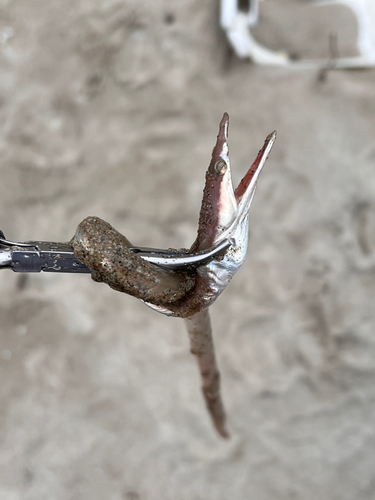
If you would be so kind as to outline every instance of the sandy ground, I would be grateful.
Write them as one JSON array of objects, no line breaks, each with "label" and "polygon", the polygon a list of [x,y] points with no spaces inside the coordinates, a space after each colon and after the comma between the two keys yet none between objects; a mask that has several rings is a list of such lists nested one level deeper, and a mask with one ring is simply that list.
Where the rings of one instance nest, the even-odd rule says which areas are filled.
[{"label": "sandy ground", "polygon": [[[39,239],[65,241],[72,237],[79,222],[89,214],[104,218],[139,246],[186,247],[194,241],[205,173],[223,111],[230,113],[230,150],[235,184],[248,168],[268,133],[277,128],[278,139],[259,183],[252,210],[248,260],[211,311],[232,440],[221,441],[211,427],[199,389],[199,378],[182,321],[156,314],[135,299],[93,282],[88,276],[40,274],[26,275],[0,271],[0,500],[288,500],[366,500],[375,499],[375,211],[375,71],[333,72],[320,82],[316,71],[303,72],[260,68],[235,59],[217,25],[217,2],[194,0],[140,2],[135,0],[0,0],[0,23],[3,47],[0,63],[0,226],[10,240]],[[276,29],[260,33],[271,45],[297,33],[278,22]],[[320,33],[316,26],[311,32],[319,50]]]}]

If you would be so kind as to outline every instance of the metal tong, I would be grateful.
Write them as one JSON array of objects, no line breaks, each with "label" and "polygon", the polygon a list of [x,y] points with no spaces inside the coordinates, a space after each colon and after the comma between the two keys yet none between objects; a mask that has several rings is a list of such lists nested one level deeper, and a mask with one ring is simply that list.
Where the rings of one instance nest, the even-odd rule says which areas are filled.
[{"label": "metal tong", "polygon": [[[75,256],[73,248],[69,243],[38,241],[18,242],[8,241],[0,229],[0,269],[9,268],[16,272],[25,272],[32,273],[41,272],[80,273],[90,273],[91,271]],[[208,250],[195,253],[184,251],[169,250],[143,247],[129,247],[129,249],[145,260],[156,265],[172,270],[194,268],[207,263],[224,253],[231,245],[231,240],[225,240],[218,245]]]}]

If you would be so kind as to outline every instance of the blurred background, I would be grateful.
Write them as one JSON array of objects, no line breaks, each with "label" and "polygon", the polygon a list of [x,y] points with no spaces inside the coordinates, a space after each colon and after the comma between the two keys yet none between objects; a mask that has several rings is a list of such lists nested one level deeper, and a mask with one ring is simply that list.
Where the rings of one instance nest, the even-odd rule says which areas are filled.
[{"label": "blurred background", "polygon": [[[105,219],[137,245],[161,247],[189,247],[195,238],[205,173],[223,112],[230,113],[229,145],[235,186],[252,163],[267,134],[277,128],[278,139],[261,176],[251,212],[249,249],[246,262],[211,310],[218,359],[232,440],[224,442],[214,433],[201,396],[199,376],[182,321],[156,314],[137,300],[93,282],[88,275],[19,274],[3,270],[0,277],[0,500],[188,500],[375,499],[375,198],[375,71],[330,71],[261,67],[236,57],[219,25],[219,6],[217,0],[157,0],[145,2],[134,0],[0,0],[0,31],[2,46],[0,61],[0,226],[8,239],[68,241],[81,220],[91,214]],[[299,2],[263,2],[255,36],[271,49],[287,48],[295,57],[329,57],[330,22],[337,22],[342,50],[355,55],[356,17],[346,7],[320,7],[313,13]]]}]

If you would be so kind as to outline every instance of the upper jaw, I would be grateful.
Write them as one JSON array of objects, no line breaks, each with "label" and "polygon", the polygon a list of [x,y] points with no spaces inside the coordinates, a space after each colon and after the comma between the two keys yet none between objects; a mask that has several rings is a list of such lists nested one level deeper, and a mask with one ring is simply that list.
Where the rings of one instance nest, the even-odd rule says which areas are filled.
[{"label": "upper jaw", "polygon": [[213,150],[210,164],[207,171],[199,220],[197,239],[190,250],[195,251],[210,248],[218,239],[222,233],[228,228],[235,218],[238,207],[232,184],[231,177],[228,143],[228,133],[229,117],[226,112],[221,121],[217,138],[216,144]]}]

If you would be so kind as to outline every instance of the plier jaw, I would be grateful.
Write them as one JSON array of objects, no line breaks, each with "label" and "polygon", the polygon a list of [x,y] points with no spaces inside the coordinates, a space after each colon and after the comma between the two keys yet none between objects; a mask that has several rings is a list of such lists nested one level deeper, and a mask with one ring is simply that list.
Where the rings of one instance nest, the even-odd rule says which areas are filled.
[{"label": "plier jaw", "polygon": [[[49,242],[44,241],[14,242],[6,239],[4,234],[0,229],[0,268],[9,268],[16,272],[38,273],[42,271],[47,272],[72,273],[89,273],[91,272],[75,255],[71,243]],[[146,261],[161,267],[173,270],[195,268],[207,263],[223,254],[231,245],[231,240],[224,240],[218,245],[205,251],[191,253],[184,251],[179,251],[142,247],[129,247],[132,251]]]}]

